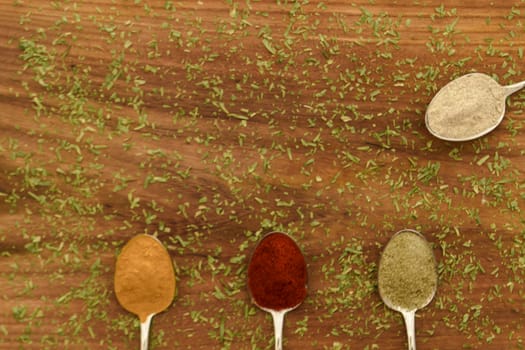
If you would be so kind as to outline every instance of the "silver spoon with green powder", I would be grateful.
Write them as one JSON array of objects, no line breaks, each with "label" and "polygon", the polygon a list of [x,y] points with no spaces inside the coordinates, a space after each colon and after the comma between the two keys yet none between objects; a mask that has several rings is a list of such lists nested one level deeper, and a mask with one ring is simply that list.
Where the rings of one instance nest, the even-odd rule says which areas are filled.
[{"label": "silver spoon with green powder", "polygon": [[495,129],[502,122],[505,112],[505,104],[506,98],[515,92],[525,87],[525,81],[511,85],[502,86],[491,77],[481,73],[471,73],[460,77],[446,84],[434,97],[427,108],[425,118],[426,126],[430,133],[438,138],[449,141],[468,141],[485,135]]},{"label": "silver spoon with green powder", "polygon": [[383,301],[389,308],[402,313],[405,322],[408,340],[408,350],[416,350],[415,333],[415,312],[429,304],[436,292],[438,278],[436,261],[432,249],[426,239],[417,231],[405,229],[394,234],[385,247],[381,255],[378,271],[378,285],[379,293]]}]

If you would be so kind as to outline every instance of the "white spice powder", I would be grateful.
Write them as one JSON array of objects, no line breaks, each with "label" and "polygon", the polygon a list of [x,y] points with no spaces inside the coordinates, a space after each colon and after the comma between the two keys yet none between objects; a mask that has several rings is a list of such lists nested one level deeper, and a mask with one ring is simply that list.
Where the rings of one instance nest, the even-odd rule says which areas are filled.
[{"label": "white spice powder", "polygon": [[444,86],[432,100],[426,112],[427,126],[431,132],[445,139],[470,139],[476,137],[485,131],[494,128],[498,123],[505,109],[505,103],[506,93],[505,89],[489,76],[484,74],[472,73],[461,77]]}]

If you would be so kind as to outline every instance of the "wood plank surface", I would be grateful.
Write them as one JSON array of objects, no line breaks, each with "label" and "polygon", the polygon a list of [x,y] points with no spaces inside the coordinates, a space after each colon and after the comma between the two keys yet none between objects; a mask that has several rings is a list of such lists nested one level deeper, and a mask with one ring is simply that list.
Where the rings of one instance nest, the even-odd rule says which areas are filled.
[{"label": "wood plank surface", "polygon": [[481,139],[460,143],[443,142],[431,136],[424,125],[425,108],[439,88],[457,76],[474,71],[488,73],[504,85],[524,80],[525,6],[521,1],[235,1],[135,0],[55,1],[1,0],[0,11],[0,349],[139,349],[138,320],[119,306],[113,291],[114,263],[121,246],[136,233],[154,233],[168,248],[177,272],[177,296],[169,310],[153,318],[150,349],[273,349],[272,326],[270,316],[252,305],[246,287],[246,270],[251,250],[264,234],[277,229],[291,234],[302,248],[308,264],[309,284],[307,301],[286,316],[284,349],[403,349],[407,345],[401,316],[383,306],[377,291],[377,265],[381,250],[392,234],[405,227],[420,230],[433,245],[439,265],[439,290],[431,304],[416,314],[417,343],[419,349],[523,349],[525,334],[525,267],[523,117],[525,93],[516,93],[508,100],[505,120],[496,130]]}]

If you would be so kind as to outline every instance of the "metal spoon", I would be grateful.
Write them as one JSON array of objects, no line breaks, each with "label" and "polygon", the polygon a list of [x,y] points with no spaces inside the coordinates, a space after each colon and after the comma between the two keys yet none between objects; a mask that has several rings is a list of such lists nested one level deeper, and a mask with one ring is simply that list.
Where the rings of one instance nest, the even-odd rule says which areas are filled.
[{"label": "metal spoon", "polygon": [[503,119],[505,112],[505,102],[507,97],[525,87],[525,81],[510,85],[502,86],[489,76],[481,73],[471,73],[462,76],[450,82],[440,89],[428,105],[425,116],[425,124],[430,133],[438,138],[449,141],[468,141],[486,135],[497,127]]},{"label": "metal spoon", "polygon": [[140,350],[148,350],[149,339],[149,335],[152,317],[156,314],[152,313],[146,317],[145,321],[141,322],[140,325],[141,342],[140,343]]},{"label": "metal spoon", "polygon": [[[286,313],[295,309],[303,302],[306,295],[306,263],[299,248],[290,236],[284,233],[278,232],[271,232],[263,237],[256,247],[252,255],[248,269],[248,287],[254,304],[264,311],[270,313],[273,319],[274,331],[275,350],[282,350],[282,345],[284,320]],[[260,258],[254,259],[259,250],[269,250],[274,248],[274,261],[259,261],[269,267],[265,269],[266,275],[266,279],[271,281],[273,276],[277,273],[276,267],[271,265],[276,261],[287,262],[283,265],[288,267],[295,266],[304,271],[304,275],[300,278],[304,278],[304,285],[298,286],[304,293],[301,299],[294,305],[287,305],[283,308],[271,308],[263,306],[264,300],[258,300],[258,296],[253,287],[251,282],[255,277],[252,268],[259,263],[253,260],[261,260]],[[301,258],[300,261],[286,261],[289,257],[283,254],[284,247],[275,248],[270,245],[266,245],[264,241],[273,236],[281,236],[288,240],[289,244],[288,248],[294,248]],[[276,280],[275,283],[279,284],[288,283],[288,281]],[[272,287],[270,283],[270,288]]]},{"label": "metal spoon", "polygon": [[[115,292],[117,299],[124,309],[138,316],[140,321],[140,331],[141,337],[140,350],[148,350],[149,333],[151,322],[154,315],[163,311],[171,304],[175,295],[175,275],[171,258],[168,252],[162,244],[156,237],[145,234],[140,234],[133,237],[123,248],[117,259],[114,278]],[[162,276],[157,272],[163,270],[169,270],[168,276]],[[142,299],[137,299],[138,295],[147,296]],[[155,288],[155,286],[162,286],[162,288]]]},{"label": "metal spoon", "polygon": [[[435,295],[437,287],[437,267],[434,255],[431,248],[425,238],[417,231],[405,229],[394,234],[385,247],[380,259],[378,275],[378,284],[380,296],[385,304],[390,308],[401,313],[405,323],[409,350],[416,350],[415,331],[415,315],[416,311],[428,305]],[[421,280],[426,275],[428,286],[422,290],[414,286],[415,279]],[[394,256],[394,249],[406,249],[406,254],[402,256]],[[405,302],[406,296],[416,296],[408,302]],[[399,298],[398,293],[406,293],[404,298]],[[391,270],[391,266],[395,266],[395,271]],[[397,271],[400,275],[394,275]]]},{"label": "metal spoon", "polygon": [[298,307],[300,303],[294,307],[282,310],[275,310],[262,307],[255,302],[254,302],[259,308],[271,314],[273,322],[274,328],[274,334],[275,350],[282,350],[282,345],[284,321],[285,315],[288,312],[293,310]]}]

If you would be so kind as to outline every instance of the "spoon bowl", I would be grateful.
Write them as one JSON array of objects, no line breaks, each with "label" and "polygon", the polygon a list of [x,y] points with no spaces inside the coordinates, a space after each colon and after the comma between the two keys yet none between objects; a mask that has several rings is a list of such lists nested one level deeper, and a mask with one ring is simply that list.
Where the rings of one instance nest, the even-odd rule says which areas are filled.
[{"label": "spoon bowl", "polygon": [[141,335],[140,350],[148,350],[149,330],[153,316],[169,307],[175,297],[175,275],[171,257],[160,241],[156,237],[146,234],[139,234],[128,241],[117,258],[115,269],[114,284],[116,297],[123,308],[139,317]]},{"label": "spoon bowl", "polygon": [[258,244],[252,254],[248,268],[248,288],[254,304],[263,310],[270,313],[272,317],[274,328],[275,350],[282,350],[282,337],[285,313],[295,309],[302,303],[306,296],[306,284],[307,280],[306,263],[301,251],[295,242],[289,235],[279,232],[273,232],[264,236]]},{"label": "spoon bowl", "polygon": [[494,130],[501,122],[505,114],[505,102],[508,96],[525,87],[525,81],[510,85],[502,86],[489,76],[481,73],[471,73],[462,76],[450,82],[440,89],[428,105],[425,115],[425,125],[432,135],[442,140],[459,142],[472,140],[485,135]]},{"label": "spoon bowl", "polygon": [[402,314],[405,322],[409,350],[416,350],[415,331],[415,315],[416,311],[428,305],[434,297],[437,289],[437,264],[432,250],[426,239],[417,231],[405,229],[394,234],[385,247],[380,259],[378,271],[378,287],[380,296],[386,306]]}]

